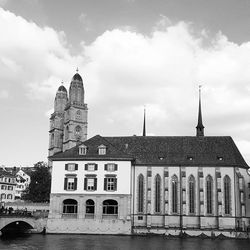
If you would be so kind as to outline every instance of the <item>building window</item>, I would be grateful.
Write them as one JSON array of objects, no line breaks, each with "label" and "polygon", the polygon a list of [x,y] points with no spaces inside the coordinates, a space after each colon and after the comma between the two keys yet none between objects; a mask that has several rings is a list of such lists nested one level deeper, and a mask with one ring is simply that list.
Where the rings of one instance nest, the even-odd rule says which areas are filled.
[{"label": "building window", "polygon": [[13,186],[8,186],[8,190],[13,190]]},{"label": "building window", "polygon": [[84,190],[89,191],[95,191],[97,188],[97,178],[93,177],[88,177],[84,178]]},{"label": "building window", "polygon": [[65,170],[70,171],[74,171],[78,170],[78,164],[72,163],[67,163],[69,164],[65,164]]},{"label": "building window", "polygon": [[6,194],[2,193],[4,194],[1,194],[1,199],[6,199]]},{"label": "building window", "polygon": [[189,189],[189,212],[190,214],[194,214],[195,212],[195,179],[193,175],[191,175],[189,179],[188,187]]},{"label": "building window", "polygon": [[172,213],[178,213],[178,181],[177,176],[174,175],[172,178]]},{"label": "building window", "polygon": [[87,163],[89,164],[85,164],[85,170],[88,171],[96,171],[98,169],[98,165],[94,163]]},{"label": "building window", "polygon": [[77,127],[76,125],[75,131],[75,135],[77,139],[80,139],[81,137],[82,128],[78,125]]},{"label": "building window", "polygon": [[78,110],[76,112],[76,120],[81,120],[81,112],[82,111]]},{"label": "building window", "polygon": [[107,165],[106,163],[104,167],[105,171],[111,171],[109,172],[117,171],[117,164],[112,163],[108,163]]},{"label": "building window", "polygon": [[161,178],[159,174],[157,174],[155,178],[155,211],[156,213],[160,213],[161,196]]},{"label": "building window", "polygon": [[231,186],[231,181],[228,175],[227,174],[224,178],[224,203],[225,213],[226,215],[230,215],[230,200],[231,196],[230,198]]},{"label": "building window", "polygon": [[7,199],[12,199],[13,198],[12,194],[8,194],[7,197]]},{"label": "building window", "polygon": [[4,190],[6,190],[7,186],[5,185],[1,185],[1,189]]},{"label": "building window", "polygon": [[93,215],[95,212],[95,204],[93,200],[92,199],[88,199],[86,202],[86,214],[89,215]]},{"label": "building window", "polygon": [[213,213],[212,204],[212,199],[213,187],[213,183],[212,178],[209,174],[209,176],[207,176],[206,181],[206,202],[207,214],[211,214]]},{"label": "building window", "polygon": [[71,191],[73,191],[77,189],[77,178],[73,177],[65,177],[64,186],[64,190]]},{"label": "building window", "polygon": [[98,148],[98,154],[101,155],[106,155],[106,146],[104,145],[100,145]]},{"label": "building window", "polygon": [[63,214],[77,214],[77,201],[73,199],[67,199],[63,201]]},{"label": "building window", "polygon": [[143,213],[144,207],[144,178],[142,174],[140,174],[138,178],[138,213]]},{"label": "building window", "polygon": [[85,145],[81,145],[80,147],[79,145],[79,155],[86,155],[87,151],[87,147]]},{"label": "building window", "polygon": [[65,131],[65,140],[68,140],[69,138],[69,128],[70,127],[66,126]]},{"label": "building window", "polygon": [[113,200],[109,199],[111,200],[104,200],[103,203],[103,214],[106,215],[117,215],[118,213],[118,205],[117,201]]},{"label": "building window", "polygon": [[117,178],[114,176],[106,176],[104,179],[104,190],[109,191],[116,191],[117,189]]}]

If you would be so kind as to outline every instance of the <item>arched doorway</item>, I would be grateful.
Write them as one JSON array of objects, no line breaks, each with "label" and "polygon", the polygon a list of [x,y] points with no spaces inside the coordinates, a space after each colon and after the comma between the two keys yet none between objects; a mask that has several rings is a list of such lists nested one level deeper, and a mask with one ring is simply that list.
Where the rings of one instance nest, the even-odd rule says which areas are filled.
[{"label": "arched doorway", "polygon": [[118,202],[116,200],[108,199],[109,200],[104,200],[103,203],[103,217],[106,218],[117,218],[118,214]]},{"label": "arched doorway", "polygon": [[63,216],[68,217],[72,217],[73,215],[73,217],[77,216],[78,204],[76,200],[72,199],[67,199],[63,201]]}]

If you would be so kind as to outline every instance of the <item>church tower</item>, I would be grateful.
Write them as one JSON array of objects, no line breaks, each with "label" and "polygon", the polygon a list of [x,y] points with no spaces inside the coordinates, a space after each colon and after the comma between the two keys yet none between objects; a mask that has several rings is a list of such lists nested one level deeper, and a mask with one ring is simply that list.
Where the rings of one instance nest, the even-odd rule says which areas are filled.
[{"label": "church tower", "polygon": [[64,117],[64,123],[63,127],[64,131],[63,142],[63,151],[67,150],[86,140],[87,138],[87,104],[84,103],[84,88],[82,78],[78,72],[72,78],[69,90],[69,99],[67,104],[65,108]]},{"label": "church tower", "polygon": [[64,110],[68,101],[67,91],[65,87],[62,84],[58,89],[54,102],[54,111],[50,118],[49,142],[49,156],[51,156],[58,152],[61,152],[63,149],[63,139],[64,119]]}]

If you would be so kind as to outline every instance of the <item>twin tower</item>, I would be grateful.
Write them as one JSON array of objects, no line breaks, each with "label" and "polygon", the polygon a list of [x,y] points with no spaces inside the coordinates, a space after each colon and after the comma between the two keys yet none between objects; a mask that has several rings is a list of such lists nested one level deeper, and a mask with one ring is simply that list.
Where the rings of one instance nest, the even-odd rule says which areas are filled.
[{"label": "twin tower", "polygon": [[87,139],[87,113],[88,111],[87,106],[84,102],[84,88],[82,78],[77,72],[73,77],[71,81],[69,91],[69,95],[66,88],[62,84],[58,89],[55,99],[54,104],[54,111],[50,118],[49,143],[49,156],[51,156],[58,152],[63,152],[73,147]]}]

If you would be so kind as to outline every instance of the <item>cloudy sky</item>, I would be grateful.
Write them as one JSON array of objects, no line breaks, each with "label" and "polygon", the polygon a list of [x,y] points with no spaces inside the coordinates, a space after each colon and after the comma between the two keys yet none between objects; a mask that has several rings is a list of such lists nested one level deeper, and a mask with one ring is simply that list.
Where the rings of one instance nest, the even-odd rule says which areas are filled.
[{"label": "cloudy sky", "polygon": [[67,89],[77,67],[84,81],[85,93],[85,100],[89,108],[89,122],[88,137],[98,134],[116,136],[142,134],[143,108],[146,104],[147,114],[147,135],[195,135],[195,127],[197,123],[198,95],[198,85],[202,84],[202,104],[205,135],[232,136],[245,159],[250,165],[250,0],[104,0],[0,0],[0,108],[1,124],[0,165],[15,166],[32,166],[36,161],[47,160],[49,117],[52,111],[55,94],[62,80]]}]

